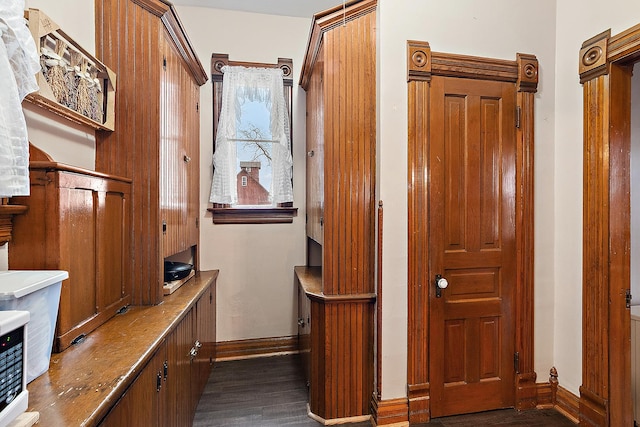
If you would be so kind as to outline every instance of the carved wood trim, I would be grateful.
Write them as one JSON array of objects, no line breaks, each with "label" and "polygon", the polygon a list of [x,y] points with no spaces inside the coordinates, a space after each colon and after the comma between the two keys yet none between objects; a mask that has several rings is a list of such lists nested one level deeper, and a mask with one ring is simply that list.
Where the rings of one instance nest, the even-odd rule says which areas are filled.
[{"label": "carved wood trim", "polygon": [[408,402],[407,398],[403,398],[384,400],[380,400],[375,394],[372,396],[371,407],[371,412],[372,418],[376,426],[380,426],[391,425],[395,426],[404,425],[408,425]]},{"label": "carved wood trim", "polygon": [[625,292],[630,286],[630,204],[629,197],[630,175],[629,157],[630,147],[630,108],[631,66],[640,59],[640,24],[612,38],[608,30],[584,42],[580,54],[581,61],[579,71],[584,94],[583,244],[583,360],[579,415],[582,424],[598,426],[631,425],[633,421],[630,385],[630,317],[626,307]]},{"label": "carved wood trim", "polygon": [[423,119],[429,115],[429,103],[430,87],[427,79],[409,80],[408,87],[408,100],[409,104],[408,119],[408,152],[409,157],[408,178],[409,187],[408,198],[409,259],[408,264],[408,370],[407,374],[409,405],[409,418],[411,423],[424,423],[430,421],[429,400],[429,374],[428,370],[429,360],[428,348],[429,338],[429,313],[427,309],[429,300],[429,275],[428,266],[422,260],[428,259],[429,253],[427,227],[422,225],[422,213],[427,212],[427,198],[418,196],[426,193],[428,186],[423,172],[427,169],[428,120]]},{"label": "carved wood trim", "polygon": [[212,81],[217,82],[221,82],[223,77],[222,67],[227,65],[232,66],[259,67],[266,68],[280,68],[283,72],[283,83],[287,86],[293,86],[293,77],[292,73],[293,65],[293,60],[290,58],[278,58],[277,63],[264,63],[241,61],[231,61],[228,54],[217,53],[213,53],[211,59],[211,67]]},{"label": "carved wood trim", "polygon": [[377,0],[352,0],[345,3],[344,7],[340,5],[314,15],[311,26],[311,30],[304,59],[302,66],[299,84],[305,91],[308,89],[309,81],[323,41],[323,34],[346,22],[352,21],[377,9]]},{"label": "carved wood trim", "polygon": [[534,55],[517,53],[517,60],[513,61],[437,52],[433,52],[427,42],[413,41],[407,41],[407,59],[408,81],[429,81],[432,76],[436,76],[478,79],[512,82],[517,83],[519,91],[533,92],[537,91],[538,77],[538,61]]},{"label": "carved wood trim", "polygon": [[584,42],[580,50],[580,58],[579,66],[580,82],[583,83],[594,78],[607,73],[607,43],[610,36],[610,29]]},{"label": "carved wood trim", "polygon": [[534,235],[534,179],[533,175],[534,155],[534,102],[538,81],[538,61],[534,55],[518,54],[516,61],[511,61],[432,52],[427,42],[408,41],[407,45],[409,169],[408,181],[410,190],[408,195],[409,259],[408,332],[408,373],[409,419],[411,423],[424,423],[430,420],[429,397],[429,360],[428,347],[429,339],[428,286],[429,279],[427,266],[421,261],[428,258],[429,253],[427,230],[421,224],[422,215],[427,212],[426,197],[419,195],[427,193],[428,187],[424,172],[427,168],[428,148],[428,128],[430,84],[431,76],[440,76],[513,82],[518,90],[516,101],[521,113],[520,124],[516,134],[516,213],[517,283],[515,301],[516,337],[514,346],[520,357],[520,367],[516,380],[515,406],[520,410],[537,406],[536,376],[533,365],[534,335],[533,331]]},{"label": "carved wood trim", "polygon": [[537,83],[537,71],[529,73],[525,70],[533,67],[537,70],[537,59],[530,57],[525,60],[519,60],[521,73],[524,78],[519,78],[520,86],[523,90],[518,92],[516,96],[517,107],[521,113],[520,124],[516,133],[516,223],[516,244],[517,248],[516,265],[518,282],[515,292],[515,346],[519,356],[519,371],[516,376],[515,406],[520,410],[537,407],[535,388],[536,374],[534,368],[534,204],[534,102]]},{"label": "carved wood trim", "polygon": [[516,85],[518,92],[536,92],[537,90],[539,69],[538,60],[534,55],[518,53],[516,61],[518,68],[518,75]]},{"label": "carved wood trim", "polygon": [[431,77],[431,50],[429,44],[430,43],[418,41],[407,41],[408,74],[408,81],[419,80],[426,81],[430,81]]}]

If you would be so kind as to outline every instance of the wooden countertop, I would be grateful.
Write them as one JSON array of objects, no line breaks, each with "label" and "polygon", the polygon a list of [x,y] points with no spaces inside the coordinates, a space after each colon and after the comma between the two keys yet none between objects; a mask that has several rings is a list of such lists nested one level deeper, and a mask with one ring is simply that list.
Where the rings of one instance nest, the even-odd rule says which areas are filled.
[{"label": "wooden countertop", "polygon": [[88,335],[84,342],[73,346],[61,353],[52,354],[49,370],[28,385],[29,397],[29,411],[39,411],[41,425],[54,426],[90,426],[97,425],[133,381],[152,356],[162,342],[177,325],[218,275],[218,270],[200,272],[171,295],[166,296],[161,304],[154,306],[131,306],[126,313],[117,315]]},{"label": "wooden countertop", "polygon": [[294,271],[300,286],[309,299],[320,301],[327,303],[334,302],[372,302],[376,300],[376,293],[345,294],[327,295],[322,292],[322,271],[321,267],[295,266]]}]

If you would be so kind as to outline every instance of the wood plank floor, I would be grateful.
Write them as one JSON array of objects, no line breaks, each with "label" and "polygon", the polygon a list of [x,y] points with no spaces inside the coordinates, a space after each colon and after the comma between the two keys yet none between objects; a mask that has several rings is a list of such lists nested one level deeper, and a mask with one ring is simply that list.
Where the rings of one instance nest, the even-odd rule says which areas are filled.
[{"label": "wood plank floor", "polygon": [[[247,426],[274,427],[278,426],[317,427],[322,425],[308,417],[306,412],[307,392],[301,372],[299,355],[282,356],[222,362],[215,363],[207,385],[198,405],[193,427],[226,426]],[[462,416],[446,417],[432,420],[426,427],[501,426],[555,427],[574,426],[574,424],[554,410],[539,410],[519,412],[512,410],[502,410]],[[347,425],[350,427],[370,427],[370,422]]]}]

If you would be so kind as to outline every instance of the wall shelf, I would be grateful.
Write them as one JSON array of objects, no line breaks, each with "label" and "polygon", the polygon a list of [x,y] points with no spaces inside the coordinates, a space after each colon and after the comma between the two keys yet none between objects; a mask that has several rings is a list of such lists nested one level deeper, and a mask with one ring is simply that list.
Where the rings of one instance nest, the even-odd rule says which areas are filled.
[{"label": "wall shelf", "polygon": [[12,220],[14,215],[19,215],[25,213],[28,209],[28,207],[23,205],[9,205],[3,199],[1,204],[0,202],[0,246],[4,245],[11,240],[12,234]]},{"label": "wall shelf", "polygon": [[[115,106],[116,73],[88,52],[61,30],[59,26],[45,14],[37,9],[29,9],[24,13],[37,46],[43,68],[36,76],[39,90],[28,95],[25,99],[30,102],[71,121],[98,130],[114,131],[115,122],[114,116]],[[56,69],[58,78],[50,77],[56,74],[52,69]],[[64,82],[63,88],[59,87]]]}]

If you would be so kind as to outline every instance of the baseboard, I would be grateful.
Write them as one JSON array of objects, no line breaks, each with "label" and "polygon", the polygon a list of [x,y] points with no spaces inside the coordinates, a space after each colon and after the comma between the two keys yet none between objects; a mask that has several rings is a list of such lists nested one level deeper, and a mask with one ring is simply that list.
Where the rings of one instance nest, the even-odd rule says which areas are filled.
[{"label": "baseboard", "polygon": [[537,403],[536,408],[543,409],[553,408],[575,424],[579,424],[580,414],[580,398],[558,384],[558,373],[554,366],[550,371],[549,383],[536,383]]},{"label": "baseboard", "polygon": [[309,404],[307,404],[307,411],[308,417],[321,424],[325,426],[330,426],[346,424],[355,423],[361,423],[366,422],[371,420],[371,415],[366,415],[350,417],[342,418],[329,419],[325,419],[313,413],[310,408]]},{"label": "baseboard", "polygon": [[580,423],[579,422],[579,397],[562,387],[558,386],[556,397],[556,401],[555,408],[566,417],[576,424]]},{"label": "baseboard", "polygon": [[402,427],[409,426],[408,412],[409,408],[407,398],[403,398],[384,400],[378,400],[378,399],[374,392],[371,403],[372,420],[373,426]]},{"label": "baseboard", "polygon": [[298,336],[287,336],[283,337],[276,337],[229,341],[216,342],[216,361],[234,360],[288,354],[294,354],[299,352],[298,341]]},{"label": "baseboard", "polygon": [[536,383],[537,397],[537,409],[544,409],[553,408],[555,405],[555,400],[554,391],[550,383]]}]

